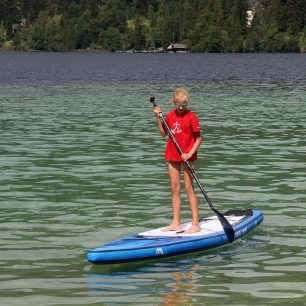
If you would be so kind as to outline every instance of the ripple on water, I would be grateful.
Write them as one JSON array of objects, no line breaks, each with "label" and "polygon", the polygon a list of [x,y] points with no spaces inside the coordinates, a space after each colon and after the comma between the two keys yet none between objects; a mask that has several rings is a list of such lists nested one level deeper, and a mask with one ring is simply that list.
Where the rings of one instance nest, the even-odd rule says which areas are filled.
[{"label": "ripple on water", "polygon": [[[171,219],[169,184],[163,154],[165,142],[158,134],[149,104],[142,100],[155,92],[166,113],[168,109],[169,85],[132,86],[72,86],[12,87],[1,89],[0,192],[1,205],[0,222],[1,305],[25,304],[43,305],[58,304],[88,305],[100,303],[161,304],[179,303],[186,305],[240,305],[244,304],[253,305],[289,303],[301,306],[305,299],[305,215],[304,134],[306,126],[305,89],[304,84],[230,84],[190,84],[193,110],[198,113],[203,127],[204,142],[199,153],[200,157],[196,165],[196,172],[216,207],[222,211],[233,208],[250,208],[263,210],[265,222],[245,239],[219,249],[157,261],[104,267],[90,266],[84,257],[89,248],[129,234],[167,224]],[[213,215],[203,197],[199,194],[202,216]],[[182,219],[191,219],[185,194],[183,195]]]}]

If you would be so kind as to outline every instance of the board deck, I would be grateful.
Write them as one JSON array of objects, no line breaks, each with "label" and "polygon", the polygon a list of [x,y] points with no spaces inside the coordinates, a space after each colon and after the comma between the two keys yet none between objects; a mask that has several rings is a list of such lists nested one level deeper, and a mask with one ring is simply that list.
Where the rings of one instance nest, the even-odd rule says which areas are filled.
[{"label": "board deck", "polygon": [[[153,236],[164,237],[177,237],[178,235],[184,237],[188,237],[201,236],[217,232],[223,230],[222,226],[217,217],[210,217],[212,218],[208,218],[200,220],[200,223],[201,231],[196,233],[189,234],[186,232],[188,228],[192,225],[192,222],[186,222],[182,224],[181,225],[181,229],[177,231],[165,231],[164,232],[163,227],[139,233],[139,235],[146,236],[155,237]],[[235,224],[241,220],[245,216],[228,216],[227,219],[231,225]]]}]

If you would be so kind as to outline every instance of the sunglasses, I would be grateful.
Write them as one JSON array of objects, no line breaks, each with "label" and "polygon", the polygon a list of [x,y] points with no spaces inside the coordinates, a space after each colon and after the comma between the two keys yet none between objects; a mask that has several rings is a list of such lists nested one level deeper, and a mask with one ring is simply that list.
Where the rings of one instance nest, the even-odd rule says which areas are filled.
[{"label": "sunglasses", "polygon": [[188,106],[188,104],[186,103],[182,103],[184,104],[173,102],[175,103],[173,103],[176,108],[182,108],[180,107],[184,108],[187,108]]}]

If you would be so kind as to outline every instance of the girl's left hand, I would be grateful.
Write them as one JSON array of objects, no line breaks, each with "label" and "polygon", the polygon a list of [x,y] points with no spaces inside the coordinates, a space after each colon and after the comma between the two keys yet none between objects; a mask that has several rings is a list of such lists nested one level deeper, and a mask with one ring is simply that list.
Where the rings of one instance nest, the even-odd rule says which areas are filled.
[{"label": "girl's left hand", "polygon": [[192,154],[188,153],[185,153],[181,155],[182,160],[185,162],[190,158],[192,157]]}]

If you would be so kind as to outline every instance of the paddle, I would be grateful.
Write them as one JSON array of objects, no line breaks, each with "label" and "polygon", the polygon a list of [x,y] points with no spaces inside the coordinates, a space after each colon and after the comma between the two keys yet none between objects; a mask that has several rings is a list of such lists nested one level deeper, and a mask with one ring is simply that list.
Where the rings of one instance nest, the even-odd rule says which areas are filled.
[{"label": "paddle", "polygon": [[[187,166],[191,174],[195,180],[197,184],[205,198],[210,207],[216,215],[218,218],[223,228],[229,242],[233,242],[235,235],[233,228],[227,219],[216,209],[214,207],[206,192],[202,186],[198,178],[197,177],[193,168],[189,161],[188,160],[184,162]],[[169,136],[175,145],[180,154],[181,155],[185,154],[184,153],[177,142],[171,130],[167,124],[164,118],[162,113],[159,113],[159,116],[163,124],[167,131]],[[155,101],[155,97],[151,97],[150,102],[156,107],[157,105]]]}]

